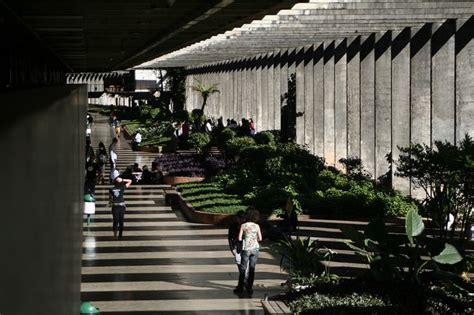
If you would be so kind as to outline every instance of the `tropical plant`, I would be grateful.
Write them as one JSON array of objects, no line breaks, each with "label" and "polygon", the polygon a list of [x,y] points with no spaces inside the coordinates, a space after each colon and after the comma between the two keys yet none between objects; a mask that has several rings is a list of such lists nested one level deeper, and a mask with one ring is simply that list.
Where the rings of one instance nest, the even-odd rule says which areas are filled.
[{"label": "tropical plant", "polygon": [[425,237],[421,237],[425,227],[421,215],[410,209],[405,218],[405,237],[407,238],[388,234],[386,230],[385,225],[380,218],[368,224],[363,234],[354,228],[349,226],[341,228],[345,235],[349,237],[352,242],[346,243],[348,247],[354,250],[356,254],[365,258],[369,264],[371,273],[374,279],[378,281],[392,280],[399,281],[409,281],[417,284],[421,283],[421,274],[428,270],[433,270],[434,273],[442,274],[450,279],[460,279],[456,275],[441,271],[439,264],[443,265],[447,264],[452,265],[461,261],[462,257],[454,246],[446,243],[444,245],[431,238]]},{"label": "tropical plant", "polygon": [[198,83],[192,86],[192,89],[200,93],[203,99],[203,102],[200,110],[202,114],[203,113],[208,100],[209,96],[215,93],[220,93],[220,92],[217,88],[218,84],[215,84],[209,85],[200,81],[196,79]]},{"label": "tropical plant", "polygon": [[[431,218],[438,232],[438,236],[443,240],[455,241],[457,229],[459,244],[461,248],[469,238],[474,213],[470,210],[474,208],[474,142],[468,134],[457,146],[447,142],[436,141],[433,147],[426,145],[416,144],[408,147],[400,148],[401,154],[398,163],[396,176],[409,178],[414,185],[422,189],[426,193],[423,202],[423,207],[427,216]],[[447,224],[451,217],[453,224]]]},{"label": "tropical plant", "polygon": [[320,248],[315,240],[311,240],[311,237],[303,238],[296,238],[294,239],[286,237],[275,244],[276,251],[282,255],[280,266],[285,270],[289,272],[290,276],[294,276],[305,277],[310,276],[313,274],[319,275],[326,271],[325,265],[321,262],[326,258],[328,254],[320,251]]}]

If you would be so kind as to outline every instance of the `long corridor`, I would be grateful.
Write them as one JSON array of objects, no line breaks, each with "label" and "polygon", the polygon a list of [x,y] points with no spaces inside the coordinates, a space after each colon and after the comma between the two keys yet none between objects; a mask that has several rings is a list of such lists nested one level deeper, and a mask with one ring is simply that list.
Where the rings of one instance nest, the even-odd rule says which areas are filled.
[{"label": "long corridor", "polygon": [[[81,300],[90,301],[100,308],[102,314],[263,314],[260,301],[266,293],[270,296],[283,291],[280,285],[286,278],[279,266],[279,259],[273,256],[263,245],[257,266],[254,296],[238,297],[232,291],[236,284],[238,273],[227,243],[227,229],[206,225],[186,222],[179,211],[175,211],[165,205],[163,185],[133,185],[125,192],[126,208],[124,237],[120,240],[114,240],[111,229],[112,219],[110,207],[107,206],[109,185],[97,185],[96,190],[96,213],[92,218],[90,225],[84,220],[83,233],[84,237],[83,246]],[[137,162],[141,166],[150,164],[157,154],[131,151],[128,142],[122,137],[118,146],[118,166],[121,172],[126,166]],[[103,141],[107,147],[112,141],[112,130],[106,117],[96,115],[92,133],[92,143],[95,149],[99,141]]]}]

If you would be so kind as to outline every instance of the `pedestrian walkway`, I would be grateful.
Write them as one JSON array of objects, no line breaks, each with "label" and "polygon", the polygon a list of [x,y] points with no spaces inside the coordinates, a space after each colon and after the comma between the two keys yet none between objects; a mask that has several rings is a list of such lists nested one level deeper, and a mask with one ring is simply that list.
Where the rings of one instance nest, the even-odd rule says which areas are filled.
[{"label": "pedestrian walkway", "polygon": [[[286,279],[279,266],[279,258],[275,257],[263,246],[257,266],[255,286],[253,296],[240,298],[231,292],[237,283],[238,273],[227,245],[227,230],[209,225],[190,223],[185,221],[179,211],[174,211],[164,203],[164,185],[134,185],[127,189],[125,195],[127,207],[124,236],[121,240],[114,240],[111,229],[112,217],[110,209],[107,205],[109,185],[98,185],[96,189],[97,203],[96,213],[93,217],[90,226],[84,220],[84,234],[82,268],[81,301],[91,301],[101,309],[101,314],[238,314],[263,314],[260,301],[265,294],[274,295],[282,291],[281,285]],[[135,163],[150,165],[156,154],[152,153],[132,152],[127,142],[122,138],[118,145],[118,167],[122,172],[127,165]],[[92,132],[92,143],[95,149],[99,141],[103,141],[108,147],[112,139],[112,131],[105,116],[94,116],[95,120]]]}]

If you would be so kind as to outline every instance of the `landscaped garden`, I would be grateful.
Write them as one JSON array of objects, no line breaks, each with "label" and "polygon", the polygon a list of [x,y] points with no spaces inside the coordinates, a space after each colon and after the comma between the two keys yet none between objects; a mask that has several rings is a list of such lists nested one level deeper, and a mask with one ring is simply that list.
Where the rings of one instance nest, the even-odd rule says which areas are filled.
[{"label": "landscaped garden", "polygon": [[[257,208],[262,214],[284,217],[293,213],[344,219],[351,218],[371,221],[363,230],[341,226],[341,231],[346,239],[347,250],[362,258],[369,268],[365,273],[357,277],[343,278],[333,274],[328,263],[337,253],[322,246],[312,238],[303,238],[296,233],[291,237],[283,237],[273,247],[282,257],[282,267],[288,271],[290,290],[283,298],[296,314],[465,314],[474,312],[474,288],[471,281],[474,264],[471,241],[474,200],[474,143],[468,135],[457,145],[437,141],[433,147],[419,144],[401,148],[401,155],[396,164],[396,175],[409,179],[412,185],[425,193],[425,198],[418,201],[402,195],[391,188],[392,170],[375,181],[363,167],[363,161],[356,158],[340,159],[341,170],[326,165],[323,158],[312,155],[305,147],[295,144],[285,131],[261,131],[251,138],[243,128],[215,127],[210,133],[201,127],[206,118],[200,110],[191,114],[183,110],[172,113],[167,109],[149,106],[129,115],[130,119],[122,121],[130,132],[140,129],[144,136],[143,145],[162,145],[174,152],[179,145],[195,150],[186,154],[167,153],[154,160],[165,175],[199,178],[204,181],[176,185],[183,198],[197,210],[215,214],[233,214],[250,206]],[[383,220],[390,217],[403,218],[403,233],[389,233]],[[192,127],[189,136],[179,143],[176,134],[176,126],[185,121]]]}]

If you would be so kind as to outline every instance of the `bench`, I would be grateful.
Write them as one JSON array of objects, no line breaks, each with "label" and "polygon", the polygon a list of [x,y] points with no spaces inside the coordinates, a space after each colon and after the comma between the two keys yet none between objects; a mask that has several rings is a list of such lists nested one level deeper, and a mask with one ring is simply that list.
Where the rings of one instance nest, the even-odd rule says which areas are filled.
[{"label": "bench", "polygon": [[292,313],[290,309],[288,308],[284,302],[277,300],[271,300],[265,301],[265,300],[261,302],[265,312],[265,314],[269,315],[270,314],[278,314],[291,315]]}]

